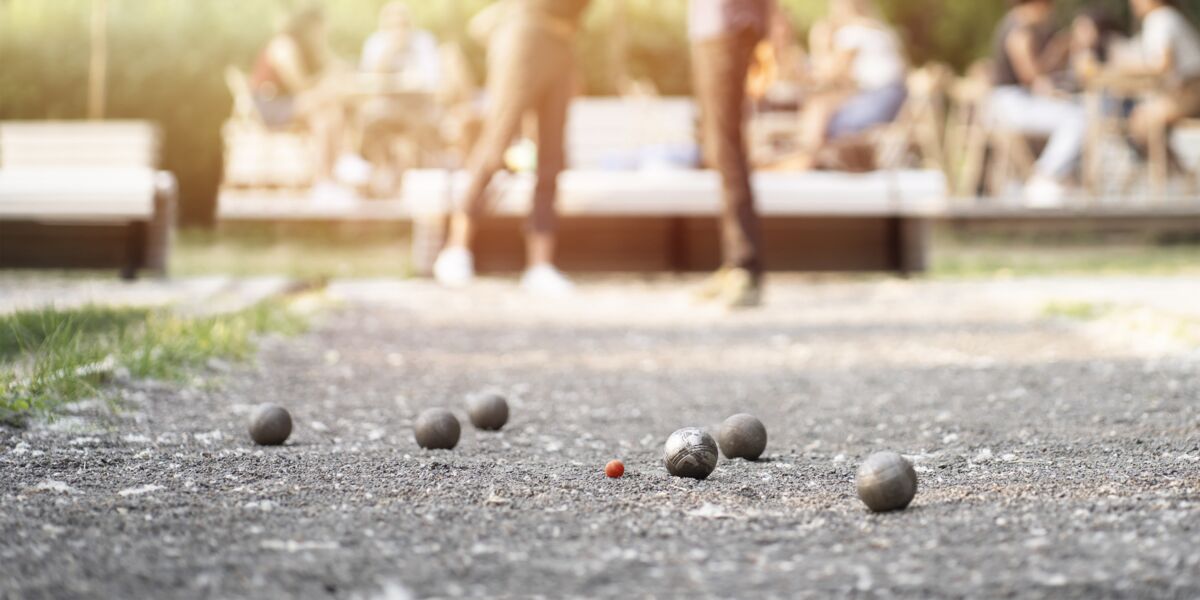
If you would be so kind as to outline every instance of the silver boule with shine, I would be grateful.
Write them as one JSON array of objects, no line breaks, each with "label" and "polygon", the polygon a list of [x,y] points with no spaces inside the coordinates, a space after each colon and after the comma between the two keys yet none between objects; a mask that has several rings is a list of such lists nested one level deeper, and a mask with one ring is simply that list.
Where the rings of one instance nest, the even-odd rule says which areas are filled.
[{"label": "silver boule with shine", "polygon": [[461,426],[458,419],[450,411],[440,408],[433,408],[425,411],[417,418],[414,428],[415,439],[420,447],[427,449],[453,449],[458,442],[461,432]]},{"label": "silver boule with shine", "polygon": [[255,411],[248,428],[248,432],[253,441],[260,445],[281,445],[288,439],[293,427],[292,419],[289,412],[278,405],[268,403],[260,405]]},{"label": "silver boule with shine", "polygon": [[764,452],[767,442],[767,430],[761,421],[752,415],[744,413],[739,413],[728,418],[721,425],[718,437],[720,449],[726,458],[741,458],[752,461],[757,460]]},{"label": "silver boule with shine", "polygon": [[859,466],[856,477],[857,492],[859,497],[872,512],[883,512],[904,509],[910,504],[916,494],[918,482],[915,470],[911,462],[896,452],[886,451],[872,454]]},{"label": "silver boule with shine", "polygon": [[667,470],[672,476],[692,478],[702,480],[708,477],[716,467],[718,459],[718,447],[716,441],[710,435],[699,428],[690,427],[678,430],[671,434],[665,445],[664,459]]},{"label": "silver boule with shine", "polygon": [[468,398],[468,415],[471,422],[477,429],[492,431],[500,430],[506,423],[509,417],[509,407],[505,397],[495,393],[487,393]]}]

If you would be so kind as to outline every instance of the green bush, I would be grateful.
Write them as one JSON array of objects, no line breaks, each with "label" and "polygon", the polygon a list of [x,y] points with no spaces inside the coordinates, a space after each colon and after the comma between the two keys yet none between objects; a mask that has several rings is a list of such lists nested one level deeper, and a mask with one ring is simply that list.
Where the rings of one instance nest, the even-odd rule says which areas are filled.
[{"label": "green bush", "polygon": [[[182,184],[182,217],[185,224],[211,223],[222,160],[220,126],[229,114],[231,102],[221,73],[229,63],[248,68],[256,53],[291,2],[259,0],[108,0],[110,13],[108,118],[148,118],[160,123],[165,133],[165,166],[176,174]],[[0,0],[0,119],[81,118],[85,113],[91,0]],[[898,24],[916,61],[939,60],[961,69],[988,51],[992,30],[1006,4],[1001,0],[883,0],[884,11]],[[654,81],[664,94],[689,93],[685,26],[686,0],[626,0],[629,75]],[[612,38],[616,0],[595,0],[580,47],[587,91],[596,95],[614,92]],[[345,57],[356,56],[362,41],[374,26],[377,10],[386,0],[341,0],[329,3],[334,47]],[[445,40],[462,39],[466,23],[488,0],[411,0],[415,19]],[[802,35],[825,8],[825,0],[781,0]],[[482,49],[467,43],[468,54],[481,69]],[[1062,0],[1065,14],[1085,0]],[[1104,0],[1121,11],[1126,0]]]}]

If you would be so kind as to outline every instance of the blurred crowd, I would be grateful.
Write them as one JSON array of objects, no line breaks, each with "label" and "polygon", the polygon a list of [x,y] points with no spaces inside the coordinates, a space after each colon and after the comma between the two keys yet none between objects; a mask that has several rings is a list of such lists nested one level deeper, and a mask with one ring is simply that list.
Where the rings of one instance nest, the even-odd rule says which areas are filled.
[{"label": "blurred crowd", "polygon": [[[303,128],[317,147],[314,194],[321,199],[349,197],[345,184],[394,195],[400,164],[465,168],[469,177],[433,273],[446,285],[463,285],[475,273],[469,249],[476,221],[486,211],[485,192],[497,171],[524,165],[538,174],[528,226],[528,288],[556,291],[570,289],[570,282],[553,267],[557,174],[566,167],[564,141],[569,105],[581,86],[574,70],[573,45],[589,0],[499,0],[474,18],[470,34],[488,49],[486,89],[476,83],[461,48],[414,27],[404,2],[388,2],[380,12],[378,30],[366,40],[357,66],[338,62],[328,47],[324,14],[318,7],[298,11],[264,47],[248,80],[260,119],[268,128]],[[727,264],[712,283],[728,305],[756,304],[762,268],[760,235],[749,173],[753,168],[797,171],[843,167],[846,148],[879,146],[878,132],[901,120],[915,121],[931,95],[915,82],[900,34],[883,17],[874,0],[828,0],[827,16],[812,26],[803,45],[788,15],[774,0],[690,0],[688,24],[694,87],[699,116],[694,144],[702,148],[700,163],[721,173],[724,208],[721,218]],[[1085,10],[1057,31],[1054,0],[1009,0],[1010,10],[996,28],[992,56],[967,74],[982,89],[972,110],[977,129],[1028,137],[1039,156],[1030,163],[1022,194],[1030,206],[1059,206],[1072,187],[1087,184],[1081,158],[1096,120],[1114,119],[1133,150],[1168,167],[1177,164],[1166,141],[1171,126],[1200,114],[1200,34],[1170,0],[1128,0],[1138,27],[1127,27],[1099,10]],[[744,123],[769,113],[784,114],[783,135],[791,140],[783,151],[757,152],[743,136]],[[513,161],[513,141],[523,135],[537,151]],[[940,141],[946,119],[932,116],[924,137]],[[633,94],[654,94],[651,84],[619,85]],[[409,157],[398,157],[397,140],[409,142]],[[943,147],[933,162],[948,172]]]}]

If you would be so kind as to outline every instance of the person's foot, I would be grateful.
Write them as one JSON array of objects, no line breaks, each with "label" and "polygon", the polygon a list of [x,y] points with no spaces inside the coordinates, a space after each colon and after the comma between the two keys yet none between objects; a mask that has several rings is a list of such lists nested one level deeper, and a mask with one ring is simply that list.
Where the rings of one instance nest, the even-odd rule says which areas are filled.
[{"label": "person's foot", "polygon": [[433,274],[436,281],[445,287],[462,287],[471,283],[474,278],[473,256],[468,249],[461,247],[447,247],[440,252],[433,266]]},{"label": "person's foot", "polygon": [[1040,208],[1047,209],[1063,207],[1067,189],[1063,184],[1049,177],[1038,175],[1031,178],[1024,189],[1025,203],[1028,208]]},{"label": "person's foot", "polygon": [[700,302],[712,301],[720,297],[724,287],[724,281],[731,269],[728,267],[722,267],[710,275],[697,287],[692,292],[692,296],[695,301]]},{"label": "person's foot", "polygon": [[546,296],[561,296],[568,295],[574,291],[574,285],[568,278],[552,265],[544,264],[533,266],[527,269],[521,279],[520,285],[526,291],[534,294]]},{"label": "person's foot", "polygon": [[371,181],[373,166],[366,160],[357,154],[347,153],[339,157],[334,166],[334,175],[338,181],[351,186],[357,187],[366,185]]},{"label": "person's foot", "polygon": [[717,299],[722,305],[730,309],[747,308],[759,306],[762,301],[762,291],[761,278],[755,276],[746,269],[736,268],[728,271],[722,280],[721,291]]}]

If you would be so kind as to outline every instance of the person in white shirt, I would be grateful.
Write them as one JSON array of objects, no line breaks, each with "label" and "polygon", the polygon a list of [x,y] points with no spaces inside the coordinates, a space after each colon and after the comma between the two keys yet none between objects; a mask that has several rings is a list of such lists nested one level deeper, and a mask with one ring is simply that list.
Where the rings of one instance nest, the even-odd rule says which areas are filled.
[{"label": "person in white shirt", "polygon": [[1151,139],[1163,139],[1167,130],[1180,120],[1200,116],[1200,33],[1174,5],[1173,0],[1130,0],[1131,9],[1141,22],[1140,46],[1141,56],[1135,63],[1117,66],[1125,74],[1140,74],[1160,77],[1166,84],[1162,92],[1137,105],[1130,118],[1130,134],[1140,146],[1147,147]]},{"label": "person in white shirt", "polygon": [[363,47],[360,69],[368,73],[382,73],[396,75],[407,87],[435,91],[441,83],[441,66],[437,41],[430,32],[413,28],[407,5],[394,0],[383,7],[380,14],[378,30],[369,36]]},{"label": "person in white shirt", "polygon": [[[360,178],[366,180],[366,191],[372,195],[385,196],[395,193],[403,163],[393,150],[393,142],[401,136],[414,142],[418,150],[427,150],[438,146],[439,138],[431,102],[420,100],[420,93],[410,96],[379,95],[359,105],[360,152],[370,163]],[[429,99],[441,91],[442,81],[441,57],[436,39],[429,32],[414,28],[408,8],[403,2],[393,1],[384,5],[380,13],[378,30],[369,36],[364,45],[359,66],[361,72],[388,79],[390,84],[415,92],[424,92]]]},{"label": "person in white shirt", "polygon": [[820,92],[807,100],[800,120],[802,157],[794,166],[801,169],[813,166],[821,148],[829,141],[861,133],[895,120],[907,98],[906,77],[908,66],[899,37],[881,18],[873,0],[831,0],[829,19],[816,25],[810,35],[810,49],[813,59],[813,80]]}]

